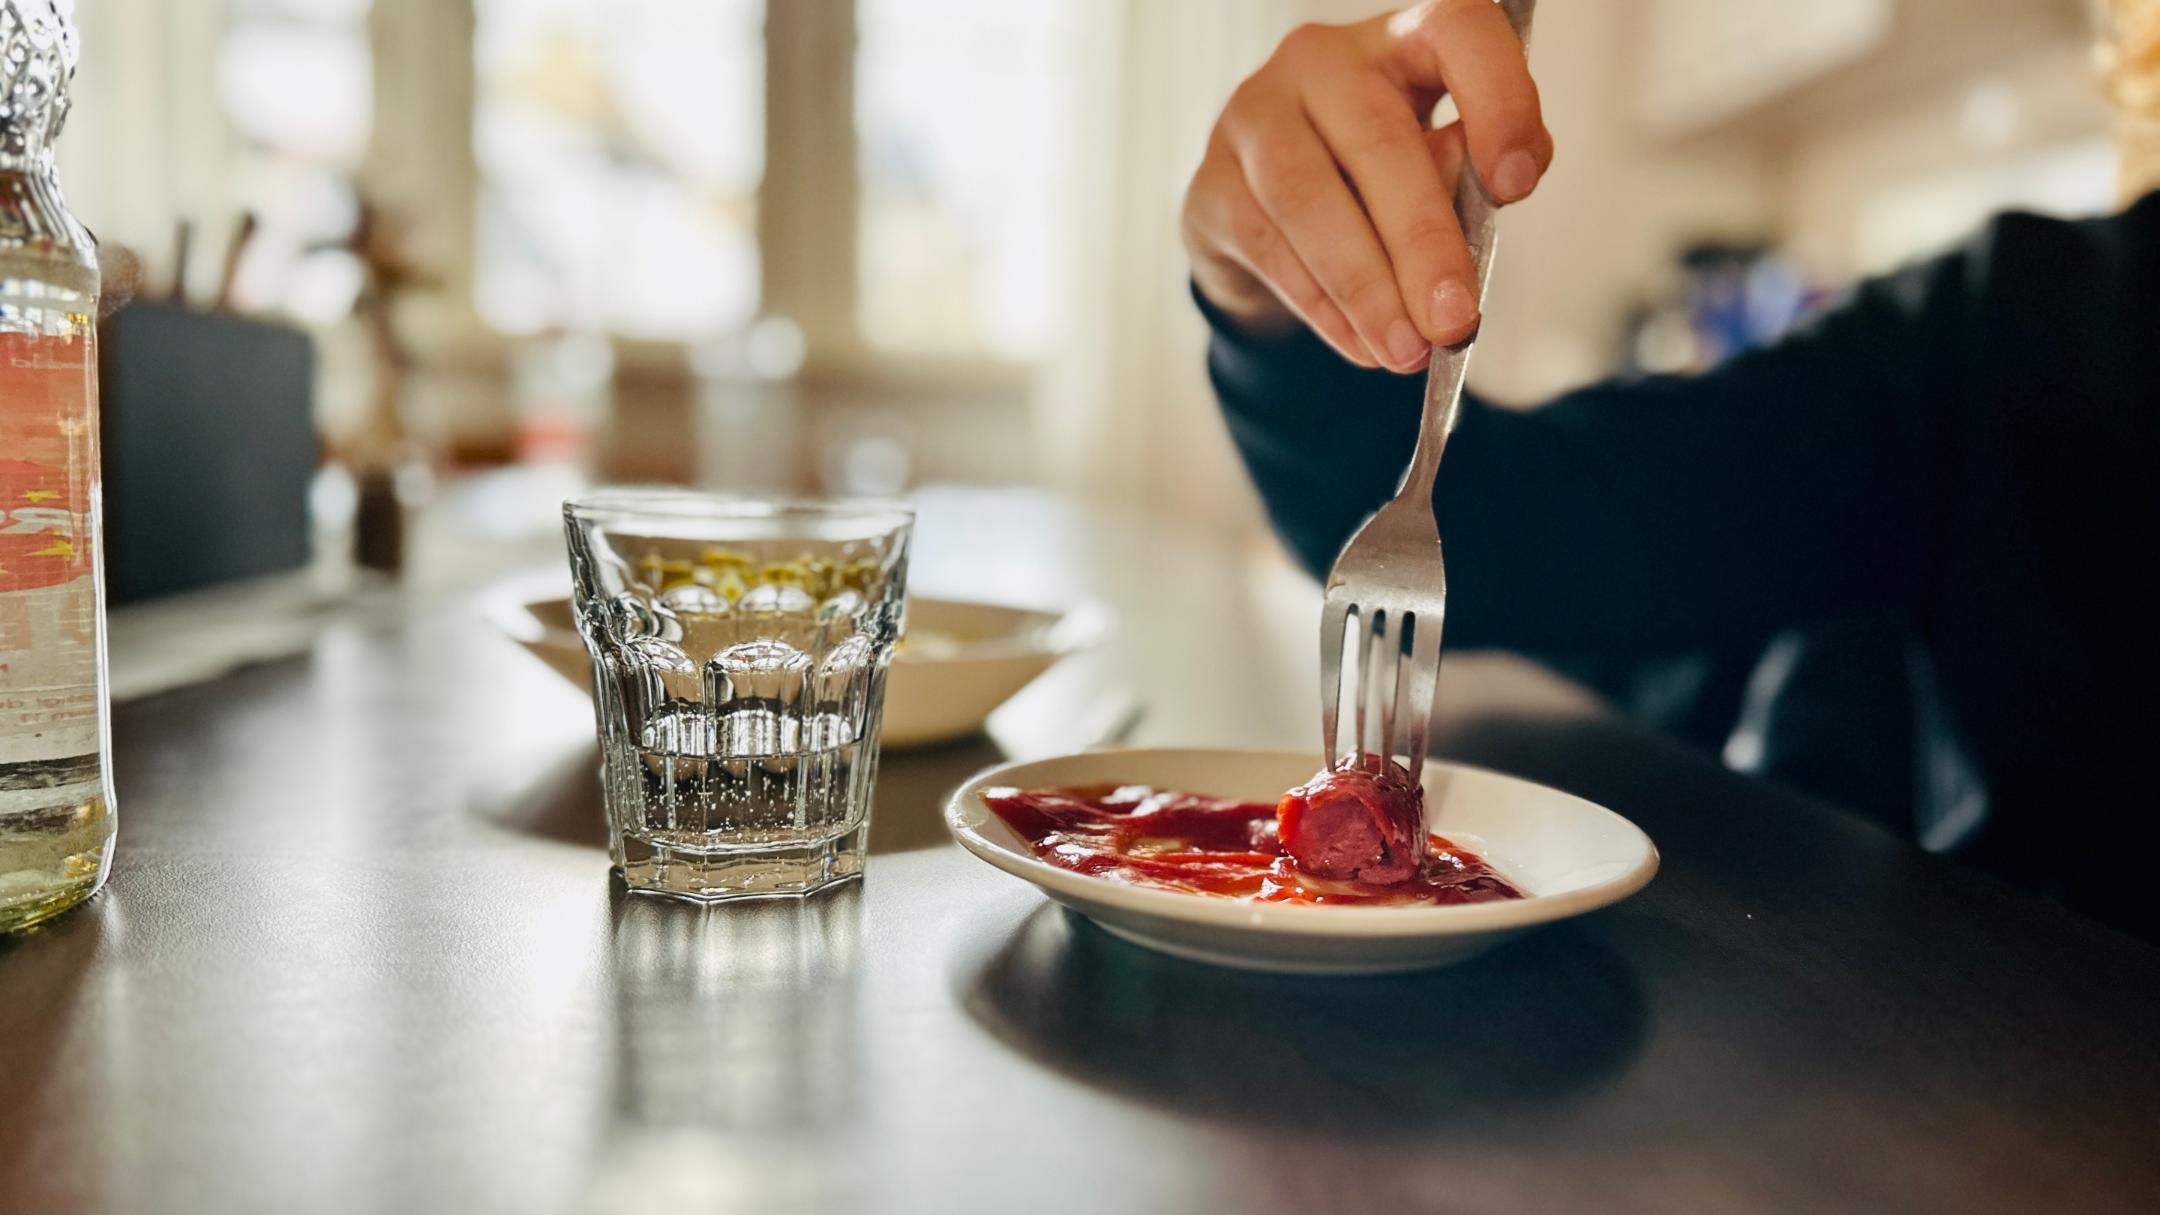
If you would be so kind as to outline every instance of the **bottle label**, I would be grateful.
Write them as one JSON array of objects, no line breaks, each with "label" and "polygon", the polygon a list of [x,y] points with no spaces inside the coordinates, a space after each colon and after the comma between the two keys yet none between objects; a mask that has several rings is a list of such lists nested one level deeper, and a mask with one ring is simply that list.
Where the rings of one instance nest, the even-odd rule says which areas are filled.
[{"label": "bottle label", "polygon": [[76,542],[87,505],[75,500],[66,472],[60,468],[19,460],[0,459],[0,593],[48,587],[73,581],[86,575]]},{"label": "bottle label", "polygon": [[93,343],[89,338],[0,333],[0,764],[96,754],[100,745],[101,676],[97,573],[98,497]]}]

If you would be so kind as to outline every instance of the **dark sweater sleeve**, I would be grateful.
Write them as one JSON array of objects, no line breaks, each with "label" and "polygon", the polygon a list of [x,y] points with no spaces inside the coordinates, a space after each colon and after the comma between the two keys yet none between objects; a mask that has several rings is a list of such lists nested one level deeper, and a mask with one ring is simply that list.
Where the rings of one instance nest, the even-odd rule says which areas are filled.
[{"label": "dark sweater sleeve", "polygon": [[[1960,254],[1867,284],[1797,334],[1698,377],[1657,377],[1585,388],[1527,413],[1468,401],[1439,473],[1435,499],[1449,576],[1448,640],[1453,645],[1648,655],[1753,641],[1776,629],[1857,611],[1908,608],[1931,560],[1929,503],[1943,474],[1942,414],[1957,397],[1975,268]],[[1424,378],[1354,368],[1308,334],[1259,339],[1241,332],[1201,301],[1214,331],[1208,365],[1232,433],[1284,541],[1311,571],[1323,572],[1355,526],[1392,493],[1413,447]]]}]

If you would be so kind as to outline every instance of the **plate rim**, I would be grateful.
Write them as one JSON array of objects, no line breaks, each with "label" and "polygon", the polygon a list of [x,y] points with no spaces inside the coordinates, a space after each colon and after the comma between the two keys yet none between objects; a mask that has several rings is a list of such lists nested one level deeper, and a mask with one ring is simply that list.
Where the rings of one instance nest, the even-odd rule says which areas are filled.
[{"label": "plate rim", "polygon": [[[957,643],[952,652],[933,657],[901,651],[893,661],[912,666],[932,667],[962,663],[993,664],[1025,659],[1052,663],[1099,647],[1115,629],[1115,616],[1108,606],[1094,599],[1080,599],[1062,608],[933,595],[909,596],[916,602],[1001,610],[1036,618],[1037,623],[1030,635],[1009,635]],[[509,586],[481,596],[480,611],[498,631],[518,643],[584,651],[584,640],[575,628],[559,628],[544,622],[534,608],[573,603],[572,593]]]},{"label": "plate rim", "polygon": [[1428,760],[1428,765],[1499,779],[1568,799],[1615,821],[1642,844],[1643,858],[1627,871],[1591,885],[1558,894],[1468,905],[1393,907],[1325,907],[1215,899],[1133,885],[1060,868],[985,835],[970,812],[977,806],[985,820],[992,814],[976,795],[1011,771],[1084,755],[1229,756],[1279,762],[1306,758],[1302,751],[1254,748],[1139,747],[1010,761],[977,772],[948,794],[942,813],[948,831],[964,850],[996,868],[1031,883],[1055,899],[1060,893],[1117,910],[1247,933],[1356,939],[1419,938],[1471,935],[1528,927],[1570,918],[1616,903],[1643,889],[1659,872],[1662,857],[1653,839],[1636,824],[1615,811],[1574,794],[1490,768],[1444,760]]}]

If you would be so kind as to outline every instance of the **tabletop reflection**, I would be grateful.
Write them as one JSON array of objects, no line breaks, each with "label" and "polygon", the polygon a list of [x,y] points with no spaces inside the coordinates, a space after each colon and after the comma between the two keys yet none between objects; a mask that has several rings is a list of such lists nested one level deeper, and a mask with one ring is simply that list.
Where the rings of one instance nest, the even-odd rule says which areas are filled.
[{"label": "tabletop reflection", "polygon": [[593,1213],[659,1210],[806,1212],[851,1208],[859,1196],[857,1090],[861,1051],[858,1000],[861,895],[854,885],[809,898],[739,901],[707,906],[629,894],[617,882],[610,949],[615,1014],[615,1081],[612,1113],[585,1205]]}]

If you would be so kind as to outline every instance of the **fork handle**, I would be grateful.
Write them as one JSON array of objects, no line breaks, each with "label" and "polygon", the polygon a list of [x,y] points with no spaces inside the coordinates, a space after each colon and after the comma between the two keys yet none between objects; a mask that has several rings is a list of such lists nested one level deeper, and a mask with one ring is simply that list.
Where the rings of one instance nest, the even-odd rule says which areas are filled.
[{"label": "fork handle", "polygon": [[[1434,348],[1429,364],[1418,443],[1397,495],[1416,491],[1421,499],[1429,502],[1446,440],[1456,424],[1469,357],[1477,335],[1476,331],[1458,343]],[[1475,268],[1477,299],[1482,310],[1496,239],[1496,204],[1483,183],[1472,160],[1466,155],[1456,184],[1454,204]],[[1527,53],[1535,0],[1501,0],[1501,6]]]}]

